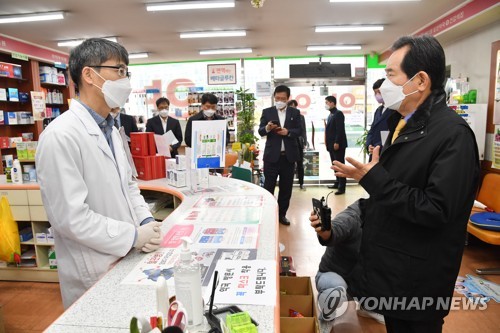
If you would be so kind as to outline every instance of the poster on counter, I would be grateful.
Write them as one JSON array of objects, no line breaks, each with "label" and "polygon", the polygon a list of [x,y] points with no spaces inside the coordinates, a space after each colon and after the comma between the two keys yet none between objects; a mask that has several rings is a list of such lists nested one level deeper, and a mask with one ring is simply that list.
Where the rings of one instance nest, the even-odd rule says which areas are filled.
[{"label": "poster on counter", "polygon": [[194,164],[194,168],[200,169],[205,168],[221,168],[225,167],[225,161],[226,131],[226,120],[210,120],[206,121],[192,121],[192,135],[191,160]]},{"label": "poster on counter", "polygon": [[262,207],[264,199],[262,195],[203,195],[197,202],[194,206],[198,208],[208,207],[212,208],[217,207],[238,207],[242,208],[249,207]]},{"label": "poster on counter", "polygon": [[[174,287],[174,265],[179,259],[179,249],[161,248],[160,249],[145,256],[122,281],[121,284],[142,285],[155,285],[159,276],[163,276],[166,280],[169,287]],[[202,286],[207,286],[215,269],[216,265],[219,260],[251,260],[256,259],[257,253],[257,249],[197,249],[193,248],[192,251],[194,260],[200,264],[201,274]]]},{"label": "poster on counter", "polygon": [[247,248],[256,249],[259,233],[259,225],[243,224],[233,225],[229,224],[214,226],[187,224],[174,224],[169,229],[165,235],[161,244],[162,247],[171,248],[177,248],[182,244],[181,237],[190,237],[193,242],[193,247],[208,248]]},{"label": "poster on counter", "polygon": [[30,92],[31,96],[31,101],[33,113],[33,117],[35,121],[43,120],[46,116],[46,110],[45,97],[43,92],[33,91]]},{"label": "poster on counter", "polygon": [[[238,304],[257,305],[274,306],[276,302],[276,262],[273,260],[257,260],[241,261],[219,261],[215,268],[218,272],[218,281],[214,298],[214,304]],[[205,298],[208,299],[212,288],[206,288]],[[210,287],[214,281],[210,281]]]},{"label": "poster on counter", "polygon": [[208,209],[204,208],[193,208],[188,210],[181,218],[182,221],[189,222],[195,224],[204,224],[217,225],[218,223],[241,224],[259,224],[261,219],[262,211],[261,207],[233,207],[229,208],[212,208]]},{"label": "poster on counter", "polygon": [[500,125],[495,125],[495,127],[493,137],[493,143],[492,147],[493,151],[492,158],[492,168],[499,169],[500,169]]}]

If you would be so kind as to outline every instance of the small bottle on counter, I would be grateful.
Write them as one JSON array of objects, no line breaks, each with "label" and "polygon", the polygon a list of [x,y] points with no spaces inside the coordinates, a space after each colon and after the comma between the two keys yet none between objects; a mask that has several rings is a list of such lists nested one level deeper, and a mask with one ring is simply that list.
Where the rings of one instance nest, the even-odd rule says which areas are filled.
[{"label": "small bottle on counter", "polygon": [[187,237],[182,237],[183,244],[180,255],[180,259],[176,264],[174,268],[174,279],[176,296],[176,300],[179,301],[186,310],[189,326],[195,326],[203,324],[203,303],[201,285],[201,273],[200,266],[193,258],[188,244],[192,243],[191,239]]}]

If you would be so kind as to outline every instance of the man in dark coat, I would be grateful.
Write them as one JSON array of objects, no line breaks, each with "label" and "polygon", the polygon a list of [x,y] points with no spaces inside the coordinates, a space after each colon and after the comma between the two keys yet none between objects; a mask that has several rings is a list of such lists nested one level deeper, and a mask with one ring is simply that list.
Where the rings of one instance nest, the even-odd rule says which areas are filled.
[{"label": "man in dark coat", "polygon": [[278,197],[279,213],[279,222],[284,225],[290,225],[290,221],[286,217],[292,192],[295,164],[299,157],[297,138],[301,135],[300,114],[299,110],[291,107],[287,107],[287,102],[290,96],[290,89],[283,85],[276,87],[273,95],[275,102],[275,106],[263,110],[260,121],[259,134],[267,137],[265,147],[263,159],[264,163],[264,175],[265,179],[264,188],[274,195],[275,186],[279,175],[279,193]]},{"label": "man in dark coat", "polygon": [[133,116],[125,114],[122,109],[118,108],[111,110],[112,117],[113,115],[116,128],[124,127],[124,131],[127,137],[130,138],[130,133],[133,132],[139,132],[135,119]]},{"label": "man in dark coat", "polygon": [[474,134],[466,122],[447,106],[444,89],[445,67],[445,54],[439,42],[432,36],[401,37],[393,46],[394,51],[386,63],[387,78],[380,88],[386,106],[396,111],[389,119],[389,138],[380,155],[380,147],[374,148],[372,161],[366,164],[347,158],[352,167],[335,161],[333,167],[337,175],[352,177],[370,194],[363,211],[364,220],[359,260],[354,269],[348,291],[354,296],[371,298],[370,309],[385,315],[387,332],[418,332],[433,333],[442,331],[443,319],[449,312],[455,282],[459,271],[466,235],[466,227],[478,184],[480,168],[478,152]]},{"label": "man in dark coat", "polygon": [[160,97],[156,102],[158,113],[159,114],[149,119],[146,124],[146,132],[153,132],[158,135],[162,135],[171,130],[178,142],[170,145],[170,154],[173,159],[178,153],[178,149],[183,141],[182,131],[178,120],[169,116],[169,109],[170,101],[164,97]]},{"label": "man in dark coat", "polygon": [[[301,190],[305,190],[304,185],[304,165],[303,161],[304,157],[304,150],[308,146],[307,139],[307,131],[306,127],[305,118],[302,114],[300,114],[301,122],[300,121],[301,127],[301,135],[297,138],[299,151],[299,157],[296,164],[297,176],[299,184]],[[287,105],[290,107],[297,108],[298,103],[295,99],[288,101]]]},{"label": "man in dark coat", "polygon": [[[347,139],[345,129],[345,118],[343,113],[336,108],[336,97],[332,96],[327,96],[325,99],[325,107],[330,113],[327,119],[325,130],[325,142],[326,148],[330,155],[331,161],[338,161],[344,164],[345,160],[345,154],[347,146]],[[346,178],[337,176],[334,185],[327,186],[329,188],[338,189],[335,195],[345,194]]]},{"label": "man in dark coat", "polygon": [[365,144],[368,152],[369,152],[369,161],[371,161],[373,149],[377,146],[383,146],[381,132],[386,131],[388,132],[388,127],[387,120],[393,111],[387,108],[384,104],[383,98],[380,93],[380,87],[385,80],[385,77],[376,81],[373,85],[373,89],[377,102],[381,104],[375,111],[373,121],[367,135]]},{"label": "man in dark coat", "polygon": [[[194,115],[189,118],[186,125],[185,134],[185,142],[188,147],[192,147],[192,122],[197,121],[224,120],[225,118],[221,116],[216,114],[218,99],[214,94],[210,93],[202,94],[201,103],[201,111]],[[230,138],[230,134],[226,125],[226,140],[224,145],[228,145]]]}]

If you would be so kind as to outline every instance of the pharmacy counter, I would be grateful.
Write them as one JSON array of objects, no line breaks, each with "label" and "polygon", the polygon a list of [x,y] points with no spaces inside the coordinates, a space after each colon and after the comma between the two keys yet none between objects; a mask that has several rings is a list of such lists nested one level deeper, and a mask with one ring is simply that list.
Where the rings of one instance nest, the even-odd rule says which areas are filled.
[{"label": "pharmacy counter", "polygon": [[[96,333],[129,332],[130,319],[134,316],[143,316],[149,318],[156,310],[156,295],[154,286],[128,285],[121,284],[121,282],[146,254],[133,250],[128,255],[117,263],[115,267],[111,270],[53,323],[45,332],[92,332]],[[220,177],[210,177],[210,188],[219,191],[221,195],[226,194],[262,195],[264,199],[263,203],[259,236],[257,250],[257,259],[274,260],[278,263],[278,238],[277,205],[276,201],[270,193],[253,184],[233,179]],[[187,209],[191,208],[199,199],[202,193],[191,193],[185,188],[175,188],[168,186],[164,180],[154,180],[140,183],[140,189],[170,193],[183,202],[165,219],[163,228],[165,232],[169,223],[173,223],[183,216]],[[248,311],[259,324],[258,332],[279,332],[279,292],[277,292],[276,306],[258,306],[240,305],[242,309]],[[277,266],[276,279],[279,287],[279,271]],[[198,332],[208,332],[208,330],[201,330]]]}]

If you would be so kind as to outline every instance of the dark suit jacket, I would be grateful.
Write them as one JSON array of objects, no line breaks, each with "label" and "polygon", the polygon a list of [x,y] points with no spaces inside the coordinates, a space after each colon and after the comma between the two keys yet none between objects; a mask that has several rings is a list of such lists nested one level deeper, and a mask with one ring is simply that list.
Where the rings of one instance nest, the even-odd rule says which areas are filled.
[{"label": "dark suit jacket", "polygon": [[301,134],[299,138],[298,139],[299,148],[303,150],[304,150],[305,147],[307,147],[307,134],[305,121],[305,117],[301,114],[300,113],[301,123]]},{"label": "dark suit jacket", "polygon": [[389,131],[387,120],[394,111],[389,109],[387,109],[383,114],[384,105],[380,105],[375,112],[373,121],[369,131],[366,138],[366,144],[367,150],[370,144],[375,147],[378,145],[382,146],[380,131]]},{"label": "dark suit jacket", "polygon": [[[204,115],[202,110],[196,114],[190,117],[186,125],[185,134],[185,142],[188,147],[191,147],[192,141],[191,143],[192,129],[192,122],[195,121],[202,121],[207,120]],[[225,145],[229,144],[230,134],[229,136],[229,131],[226,123],[226,140]],[[215,114],[213,118],[213,120],[224,120],[225,118],[216,114]]]},{"label": "dark suit jacket", "polygon": [[333,146],[335,143],[339,144],[339,149],[345,149],[347,146],[347,139],[345,129],[345,118],[342,112],[336,108],[329,110],[333,115],[327,122],[325,130],[325,143],[328,151],[333,150]]},{"label": "dark suit jacket", "polygon": [[133,116],[125,114],[120,112],[119,116],[120,118],[120,125],[125,128],[124,129],[125,133],[129,138],[131,132],[139,132],[135,119]]},{"label": "dark suit jacket", "polygon": [[172,156],[177,155],[177,150],[180,146],[183,140],[182,131],[178,120],[169,116],[167,119],[166,131],[163,130],[162,122],[159,115],[148,119],[146,126],[146,132],[154,132],[155,134],[162,135],[170,130],[171,130],[178,141],[175,145],[171,145],[173,149]]},{"label": "dark suit jacket", "polygon": [[285,123],[280,126],[287,129],[289,133],[287,137],[279,135],[272,131],[268,132],[266,130],[266,125],[272,120],[279,121],[278,110],[274,106],[263,110],[258,131],[261,136],[267,136],[264,153],[263,160],[269,162],[274,163],[279,160],[281,149],[281,143],[284,142],[285,150],[288,161],[292,163],[297,161],[299,158],[298,137],[301,136],[301,127],[300,110],[287,106]]}]

